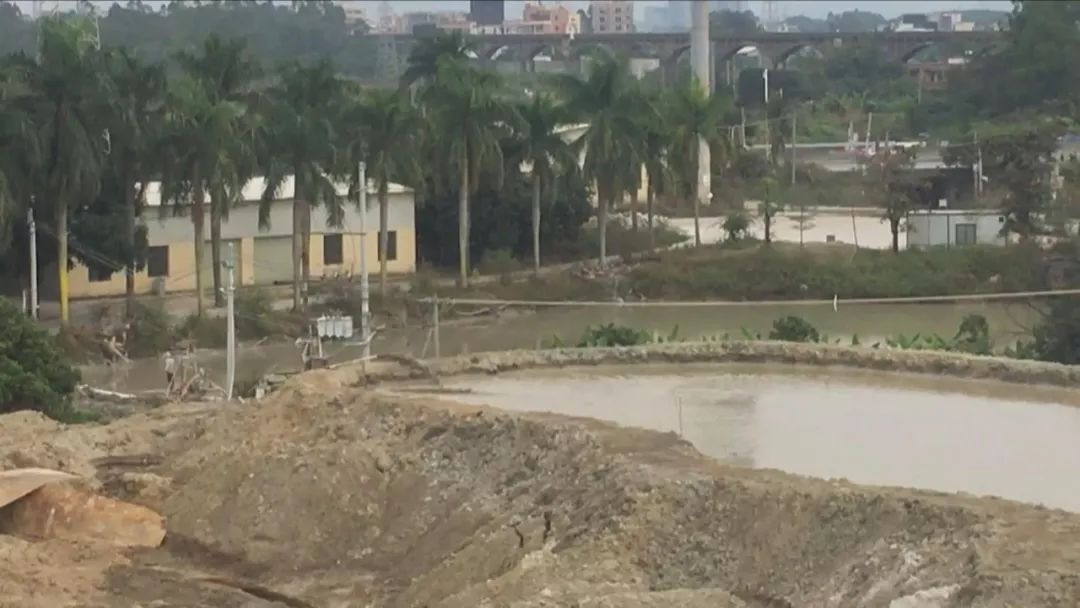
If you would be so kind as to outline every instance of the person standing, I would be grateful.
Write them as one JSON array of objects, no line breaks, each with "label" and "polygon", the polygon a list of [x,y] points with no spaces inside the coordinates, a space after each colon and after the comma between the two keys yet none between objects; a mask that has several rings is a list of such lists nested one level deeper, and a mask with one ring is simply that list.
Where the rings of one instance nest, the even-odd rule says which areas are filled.
[{"label": "person standing", "polygon": [[164,357],[164,368],[167,384],[166,389],[167,391],[167,395],[171,395],[173,390],[173,386],[177,362],[171,351],[167,351]]}]

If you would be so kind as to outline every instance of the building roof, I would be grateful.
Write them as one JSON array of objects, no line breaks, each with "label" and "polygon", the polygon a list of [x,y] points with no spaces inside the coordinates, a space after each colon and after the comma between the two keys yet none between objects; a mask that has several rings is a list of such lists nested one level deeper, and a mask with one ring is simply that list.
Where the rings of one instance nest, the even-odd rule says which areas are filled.
[{"label": "building roof", "polygon": [[[250,179],[242,188],[242,202],[260,202],[267,187],[265,178],[260,176]],[[161,207],[161,183],[157,181],[148,182],[144,195],[146,205],[152,207]],[[290,200],[294,198],[295,190],[295,180],[293,175],[288,175],[283,181],[273,200]],[[388,194],[400,194],[412,192],[412,189],[398,183],[389,183]],[[335,181],[335,190],[339,196],[347,196],[350,186],[345,182]],[[367,190],[370,195],[376,194],[377,190],[374,181],[368,179]],[[211,197],[208,192],[205,199],[207,203],[211,202]]]},{"label": "building roof", "polygon": [[939,215],[943,216],[947,215],[952,216],[1001,216],[1005,213],[1001,210],[980,208],[968,209],[946,208],[937,208],[933,209],[915,209],[910,211],[910,215]]}]

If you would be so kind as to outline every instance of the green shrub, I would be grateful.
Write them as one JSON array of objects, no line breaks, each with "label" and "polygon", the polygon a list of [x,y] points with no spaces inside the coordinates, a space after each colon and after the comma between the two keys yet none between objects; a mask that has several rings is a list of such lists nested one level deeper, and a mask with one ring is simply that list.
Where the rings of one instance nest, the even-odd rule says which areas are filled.
[{"label": "green shrub", "polygon": [[64,359],[56,342],[5,299],[0,298],[0,413],[22,410],[35,410],[55,419],[67,422],[81,421],[80,413],[71,406],[70,397],[80,379],[80,373]]},{"label": "green shrub", "polygon": [[477,266],[478,271],[482,274],[498,276],[501,283],[506,284],[511,281],[513,273],[522,269],[522,264],[515,258],[510,250],[506,249],[495,249],[497,250],[488,251]]},{"label": "green shrub", "polygon": [[277,314],[272,305],[273,299],[267,292],[258,289],[241,291],[237,294],[235,304],[237,336],[243,339],[256,339],[280,333],[277,326]]},{"label": "green shrub", "polygon": [[1032,348],[1038,359],[1072,365],[1080,363],[1080,301],[1076,298],[1055,298],[1041,319],[1033,329],[1034,341]]},{"label": "green shrub", "polygon": [[986,355],[991,354],[993,345],[990,336],[990,331],[988,322],[984,316],[979,314],[968,314],[963,318],[957,333],[954,337],[951,345],[953,349],[973,354]]},{"label": "green shrub", "polygon": [[817,329],[807,321],[801,317],[793,315],[789,315],[781,318],[774,321],[769,336],[769,340],[776,340],[794,342],[819,342],[821,337]]},{"label": "green shrub", "polygon": [[651,341],[650,333],[625,326],[618,326],[613,323],[594,325],[587,326],[577,345],[579,347],[600,347],[629,346],[645,344]]},{"label": "green shrub", "polygon": [[743,240],[747,235],[750,225],[750,220],[743,212],[736,212],[728,215],[722,225],[722,229],[726,235],[726,240],[735,242]]},{"label": "green shrub", "polygon": [[137,302],[134,309],[127,338],[127,356],[132,357],[155,356],[171,347],[175,339],[174,329],[171,325],[169,316],[161,302],[157,299],[144,302]]},{"label": "green shrub", "polygon": [[177,336],[191,341],[197,346],[203,348],[223,348],[227,343],[226,330],[226,320],[222,317],[197,316],[193,314],[188,316],[177,326],[176,331]]}]

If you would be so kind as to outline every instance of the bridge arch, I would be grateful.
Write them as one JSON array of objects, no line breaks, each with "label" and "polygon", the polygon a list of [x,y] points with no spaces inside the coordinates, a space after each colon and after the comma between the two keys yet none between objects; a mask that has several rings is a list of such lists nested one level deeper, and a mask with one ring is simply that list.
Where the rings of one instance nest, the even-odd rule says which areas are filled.
[{"label": "bridge arch", "polygon": [[495,61],[511,52],[515,45],[507,44],[497,44],[480,50],[479,54],[479,58],[486,61]]},{"label": "bridge arch", "polygon": [[545,43],[541,43],[526,50],[522,59],[530,61],[546,52],[548,57],[555,58],[559,50],[556,44]]},{"label": "bridge arch", "polygon": [[605,44],[598,42],[590,42],[582,44],[576,45],[572,47],[569,54],[569,58],[573,60],[580,60],[598,51],[615,54],[613,50]]},{"label": "bridge arch", "polygon": [[792,58],[802,55],[812,55],[824,60],[825,53],[822,49],[820,43],[811,42],[809,43],[801,43],[794,45],[779,52],[774,59],[776,67],[787,67],[787,62]]}]

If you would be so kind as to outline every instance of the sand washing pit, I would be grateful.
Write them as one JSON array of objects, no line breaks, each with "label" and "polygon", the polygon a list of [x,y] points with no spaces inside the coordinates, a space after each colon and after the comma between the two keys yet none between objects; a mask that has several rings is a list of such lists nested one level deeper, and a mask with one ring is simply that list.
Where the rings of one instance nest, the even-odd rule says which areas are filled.
[{"label": "sand washing pit", "polygon": [[427,397],[410,398],[355,385],[357,369],[301,375],[261,403],[165,407],[98,427],[64,428],[21,415],[18,436],[8,434],[7,417],[0,417],[0,462],[59,468],[85,476],[103,493],[153,508],[165,516],[168,536],[160,549],[120,549],[87,543],[0,536],[0,571],[14,573],[0,582],[1,606],[213,606],[243,608],[267,606],[591,607],[858,606],[1080,606],[1080,515],[996,500],[849,485],[723,465],[704,457],[674,435],[550,415],[509,413]]}]

